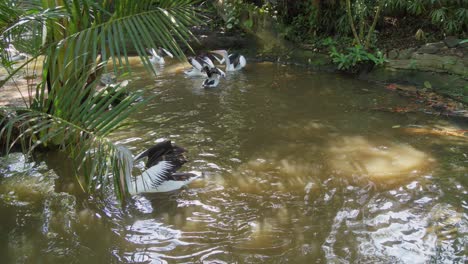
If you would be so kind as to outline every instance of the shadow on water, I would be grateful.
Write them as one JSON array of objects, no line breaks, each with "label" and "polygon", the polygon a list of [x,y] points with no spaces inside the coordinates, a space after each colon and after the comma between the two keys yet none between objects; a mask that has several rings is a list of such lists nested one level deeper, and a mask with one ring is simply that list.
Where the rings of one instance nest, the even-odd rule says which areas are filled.
[{"label": "shadow on water", "polygon": [[[137,71],[132,78],[130,86],[156,98],[131,118],[133,125],[115,134],[115,141],[128,147],[135,155],[164,137],[190,150],[187,155],[190,161],[182,169],[203,171],[205,176],[179,192],[165,195],[136,196],[132,203],[121,209],[110,191],[107,199],[88,199],[78,194],[73,178],[65,177],[71,169],[62,166],[59,159],[48,158],[48,165],[61,177],[54,179],[55,191],[77,194],[74,217],[68,233],[55,237],[36,231],[48,217],[29,217],[30,225],[21,225],[13,219],[20,216],[21,205],[7,205],[8,190],[9,164],[2,172],[0,213],[12,216],[2,219],[0,247],[8,250],[16,246],[32,261],[48,258],[48,263],[61,263],[65,259],[41,246],[37,255],[30,245],[45,241],[70,253],[74,262],[174,263],[185,262],[230,263],[236,262],[295,263],[327,262],[360,263],[395,263],[462,262],[466,259],[467,213],[467,165],[468,146],[466,137],[444,136],[422,132],[441,127],[457,130],[466,129],[466,124],[460,124],[442,117],[437,118],[415,113],[400,114],[376,111],[380,108],[404,106],[408,101],[375,85],[341,76],[313,72],[306,69],[267,63],[249,64],[245,71],[229,74],[216,89],[201,89],[202,78],[189,78],[182,75],[183,64],[167,64],[155,78],[142,71]],[[38,206],[28,208],[33,216],[44,213],[43,201],[47,195],[34,198]],[[27,263],[16,255],[9,261]],[[70,241],[74,243],[57,246],[57,241]],[[24,242],[15,242],[19,231]],[[86,256],[80,254],[81,250],[88,252]]]}]

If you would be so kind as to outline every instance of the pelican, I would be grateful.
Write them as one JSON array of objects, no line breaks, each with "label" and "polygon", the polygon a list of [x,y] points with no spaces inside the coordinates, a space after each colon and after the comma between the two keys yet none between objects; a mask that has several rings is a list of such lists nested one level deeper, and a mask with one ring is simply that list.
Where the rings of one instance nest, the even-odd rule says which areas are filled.
[{"label": "pelican", "polygon": [[220,77],[226,78],[225,77],[225,73],[221,70],[216,67],[212,68],[205,66],[202,71],[206,73],[208,78],[204,80],[203,84],[202,85],[203,88],[210,88],[217,87],[217,86],[219,83]]},{"label": "pelican", "polygon": [[215,66],[212,59],[215,58],[219,63],[221,60],[215,56],[211,54],[202,54],[195,57],[188,57],[188,61],[192,66],[193,67],[189,70],[183,72],[188,76],[207,76],[205,70],[204,72],[204,67],[207,67],[211,69],[216,67]]},{"label": "pelican", "polygon": [[[126,80],[119,82],[117,81],[117,77],[112,73],[105,73],[101,75],[100,80],[101,84],[104,86],[105,91],[100,92],[96,95],[107,101],[110,97],[114,97],[113,98],[109,107],[114,107],[121,103],[126,97],[130,96],[130,92],[126,89],[130,81]],[[139,97],[138,101],[142,101],[144,99]]]},{"label": "pelican", "polygon": [[222,65],[223,61],[226,65],[225,71],[237,71],[245,67],[246,65],[246,60],[244,56],[240,54],[236,53],[232,53],[230,54],[225,50],[215,50],[210,52],[221,55],[223,58],[220,62]]},{"label": "pelican", "polygon": [[115,85],[117,82],[117,77],[112,73],[103,73],[100,78],[100,80],[101,84],[106,86]]},{"label": "pelican", "polygon": [[27,56],[26,54],[22,53],[15,48],[13,44],[10,43],[6,49],[4,50],[9,60],[13,62],[25,59]]},{"label": "pelican", "polygon": [[161,65],[165,64],[165,59],[163,58],[167,56],[171,58],[173,58],[174,57],[172,53],[171,53],[167,50],[161,47],[159,47],[156,51],[154,48],[148,49],[146,50],[153,56],[150,58],[150,62],[154,65],[157,64]]},{"label": "pelican", "polygon": [[183,154],[187,150],[174,144],[169,140],[165,140],[165,141],[158,143],[137,156],[132,162],[136,162],[144,158],[148,158],[145,165],[146,169],[141,175],[134,180],[130,179],[130,173],[126,173],[126,181],[130,194],[133,195],[143,193],[154,193],[169,192],[177,190],[183,187],[202,175],[194,172],[182,173],[175,172],[187,161]]}]

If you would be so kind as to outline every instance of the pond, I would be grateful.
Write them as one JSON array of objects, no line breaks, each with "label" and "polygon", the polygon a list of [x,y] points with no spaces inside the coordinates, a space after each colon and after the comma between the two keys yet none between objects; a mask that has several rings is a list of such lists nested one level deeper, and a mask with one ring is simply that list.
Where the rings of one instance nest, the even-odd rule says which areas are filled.
[{"label": "pond", "polygon": [[[114,140],[128,147],[135,155],[163,139],[170,139],[187,149],[189,162],[180,171],[201,170],[203,176],[178,193],[137,197],[122,210],[110,190],[108,199],[89,199],[81,195],[69,172],[73,169],[65,166],[59,154],[49,153],[44,162],[61,177],[49,177],[55,185],[55,190],[11,190],[8,184],[14,176],[17,182],[25,182],[23,172],[13,163],[4,161],[0,183],[0,253],[8,263],[327,263],[462,263],[467,260],[468,210],[468,144],[467,138],[431,133],[440,127],[466,131],[468,124],[441,116],[436,117],[420,113],[398,113],[384,110],[404,107],[411,102],[378,85],[335,74],[318,73],[305,68],[268,63],[250,63],[244,71],[228,75],[217,88],[208,89],[200,88],[203,79],[183,77],[180,65],[167,65],[156,78],[139,69],[129,85],[155,97],[149,104],[131,118],[131,125],[115,134]],[[40,182],[48,175],[37,176],[45,164],[38,162],[29,173]]]}]

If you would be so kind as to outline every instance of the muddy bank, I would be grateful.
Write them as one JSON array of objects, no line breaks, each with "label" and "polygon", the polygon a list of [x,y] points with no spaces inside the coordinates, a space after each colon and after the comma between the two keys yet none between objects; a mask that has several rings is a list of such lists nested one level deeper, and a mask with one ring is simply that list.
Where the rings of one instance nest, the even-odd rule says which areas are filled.
[{"label": "muddy bank", "polygon": [[399,50],[392,50],[387,53],[388,62],[383,66],[374,68],[372,71],[361,73],[358,78],[375,81],[381,81],[389,83],[400,83],[414,85],[418,87],[429,89],[458,101],[468,104],[468,43],[462,41],[453,37],[448,37],[442,41],[432,43],[428,43],[422,46]]}]

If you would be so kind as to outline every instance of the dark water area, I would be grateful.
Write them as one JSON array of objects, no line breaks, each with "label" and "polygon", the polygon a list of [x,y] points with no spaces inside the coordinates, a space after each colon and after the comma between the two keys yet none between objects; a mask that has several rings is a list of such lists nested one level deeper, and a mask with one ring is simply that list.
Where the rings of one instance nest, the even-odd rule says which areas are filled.
[{"label": "dark water area", "polygon": [[[64,164],[62,154],[49,154],[45,162],[59,176],[41,177],[46,165],[37,163],[27,173],[15,166],[19,161],[1,161],[0,178],[0,254],[6,257],[6,263],[369,263],[463,263],[467,261],[468,224],[467,211],[468,142],[465,137],[443,136],[427,132],[434,129],[467,130],[468,125],[442,116],[437,117],[418,113],[397,113],[379,110],[406,106],[409,101],[377,85],[334,74],[317,73],[303,68],[266,63],[249,64],[244,71],[229,74],[217,88],[207,89],[201,88],[202,79],[184,77],[180,66],[168,63],[155,78],[142,70],[137,70],[130,81],[130,89],[142,89],[147,96],[155,96],[148,105],[129,119],[130,125],[113,135],[115,141],[129,148],[135,155],[161,139],[170,139],[189,150],[187,156],[190,161],[180,170],[204,172],[203,176],[178,193],[138,196],[124,208],[120,208],[110,189],[107,199],[87,198],[79,193],[69,168]],[[16,187],[18,182],[38,188]],[[40,185],[45,181],[51,190]]]}]

